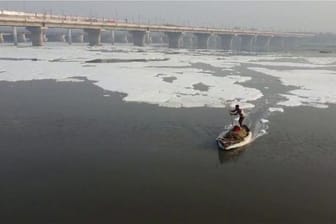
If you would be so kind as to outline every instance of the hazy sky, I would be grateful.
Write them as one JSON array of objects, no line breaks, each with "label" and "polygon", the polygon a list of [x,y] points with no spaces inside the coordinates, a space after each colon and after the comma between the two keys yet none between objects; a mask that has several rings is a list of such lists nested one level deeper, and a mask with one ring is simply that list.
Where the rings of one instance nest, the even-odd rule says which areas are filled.
[{"label": "hazy sky", "polygon": [[295,2],[260,2],[250,1],[244,2],[240,1],[208,2],[204,1],[202,2],[186,1],[182,2],[172,1],[134,2],[126,1],[121,2],[111,1],[87,1],[85,2],[77,1],[0,1],[0,8],[5,9],[37,12],[51,12],[55,14],[66,14],[116,18],[123,19],[127,18],[130,21],[140,22],[165,23],[221,27],[232,27],[255,28],[267,30],[271,29],[281,31],[306,31],[329,32],[336,32],[336,2],[307,2],[303,1]]}]

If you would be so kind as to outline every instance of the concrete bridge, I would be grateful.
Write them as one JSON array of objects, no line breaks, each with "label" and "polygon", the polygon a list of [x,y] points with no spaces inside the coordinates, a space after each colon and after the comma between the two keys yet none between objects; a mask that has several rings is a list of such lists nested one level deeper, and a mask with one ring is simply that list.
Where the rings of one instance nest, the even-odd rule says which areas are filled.
[{"label": "concrete bridge", "polygon": [[[260,51],[266,51],[272,48],[272,44],[278,48],[282,48],[286,45],[289,45],[301,38],[313,36],[313,34],[306,33],[284,32],[277,32],[250,30],[225,29],[202,27],[197,27],[170,25],[169,24],[163,25],[143,24],[131,23],[109,19],[82,17],[64,16],[36,13],[30,13],[0,10],[0,26],[13,26],[13,39],[16,44],[18,39],[16,27],[25,27],[29,34],[33,46],[42,46],[47,39],[45,33],[48,28],[59,28],[68,29],[66,36],[60,37],[60,40],[66,40],[71,44],[73,40],[72,35],[72,29],[80,29],[84,31],[84,34],[78,37],[80,41],[84,40],[85,33],[90,46],[101,45],[101,37],[102,31],[111,30],[111,34],[110,38],[114,41],[114,30],[120,30],[127,31],[131,34],[134,45],[139,46],[144,46],[146,42],[150,42],[150,32],[160,32],[165,34],[169,48],[180,48],[184,34],[192,34],[196,40],[196,48],[204,49],[208,48],[209,37],[216,35],[222,49],[229,50],[232,48],[232,42],[233,38],[240,38],[240,50],[245,51],[257,50]],[[3,41],[3,34],[0,33],[0,42]]]}]

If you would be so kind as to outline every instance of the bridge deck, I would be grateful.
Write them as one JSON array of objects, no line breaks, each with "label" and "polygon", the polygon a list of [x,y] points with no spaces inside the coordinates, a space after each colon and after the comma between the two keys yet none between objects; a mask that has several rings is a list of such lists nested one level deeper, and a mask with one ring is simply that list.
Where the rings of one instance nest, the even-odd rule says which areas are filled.
[{"label": "bridge deck", "polygon": [[83,17],[77,17],[63,16],[44,14],[37,14],[20,12],[6,11],[2,10],[0,13],[0,26],[20,26],[24,27],[33,26],[39,26],[61,28],[84,29],[113,29],[118,30],[141,31],[166,32],[186,32],[199,33],[225,35],[225,34],[234,35],[250,35],[269,36],[292,37],[298,37],[311,36],[310,34],[283,32],[255,31],[248,30],[226,29],[199,27],[169,25],[140,24],[123,22],[110,19],[103,19]]}]

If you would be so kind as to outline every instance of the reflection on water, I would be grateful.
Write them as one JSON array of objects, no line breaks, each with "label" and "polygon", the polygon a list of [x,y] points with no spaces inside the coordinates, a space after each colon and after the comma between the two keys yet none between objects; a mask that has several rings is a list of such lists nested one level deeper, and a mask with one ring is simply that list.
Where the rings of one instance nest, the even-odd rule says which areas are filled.
[{"label": "reflection on water", "polygon": [[218,157],[220,164],[223,164],[229,162],[234,162],[238,161],[239,157],[246,151],[247,151],[248,146],[244,146],[239,148],[227,151],[219,149],[218,150]]}]

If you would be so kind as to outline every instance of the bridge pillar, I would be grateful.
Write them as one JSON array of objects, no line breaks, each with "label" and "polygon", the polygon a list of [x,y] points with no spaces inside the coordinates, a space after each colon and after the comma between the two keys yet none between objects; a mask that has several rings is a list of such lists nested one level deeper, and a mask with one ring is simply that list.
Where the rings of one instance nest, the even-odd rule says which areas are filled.
[{"label": "bridge pillar", "polygon": [[284,50],[284,39],[283,37],[275,36],[277,37],[272,37],[270,41],[270,50],[273,51],[279,51]]},{"label": "bridge pillar", "polygon": [[145,38],[146,32],[144,31],[131,31],[131,32],[133,39],[133,44],[136,46],[144,46],[145,42]]},{"label": "bridge pillar", "polygon": [[84,43],[84,34],[82,33],[78,35],[77,38],[77,42],[80,43]]},{"label": "bridge pillar", "polygon": [[128,35],[126,33],[123,38],[123,43],[129,43],[130,42],[129,39]]},{"label": "bridge pillar", "polygon": [[44,30],[42,34],[43,42],[44,43],[48,41],[49,40],[46,33],[46,30]]},{"label": "bridge pillar", "polygon": [[241,39],[241,45],[240,50],[243,51],[252,51],[252,44],[254,40],[255,36],[253,35],[240,35]]},{"label": "bridge pillar", "polygon": [[48,41],[48,37],[47,37],[46,33],[43,33],[43,42],[47,42]]},{"label": "bridge pillar", "polygon": [[[65,34],[61,34],[56,37],[58,39],[58,41],[60,41],[60,42],[66,42],[66,37],[65,37]],[[58,38],[57,37],[58,37]]]},{"label": "bridge pillar", "polygon": [[115,43],[115,31],[113,30],[111,30],[111,44],[114,45]]},{"label": "bridge pillar", "polygon": [[72,43],[72,30],[70,29],[68,29],[67,37],[67,41],[70,46]]},{"label": "bridge pillar", "polygon": [[222,34],[220,35],[219,35],[221,39],[221,48],[226,51],[232,50],[232,42],[234,35],[232,34]]},{"label": "bridge pillar", "polygon": [[145,43],[147,44],[151,44],[152,42],[152,38],[149,31],[147,31],[145,35]]},{"label": "bridge pillar", "polygon": [[89,46],[96,46],[101,44],[101,30],[99,29],[84,29],[84,31],[88,34],[88,38]]},{"label": "bridge pillar", "polygon": [[256,38],[255,47],[256,51],[260,52],[264,52],[269,51],[270,43],[270,41],[272,37],[270,36],[257,36]]},{"label": "bridge pillar", "polygon": [[167,35],[168,39],[168,47],[171,48],[180,48],[181,41],[181,37],[182,33],[180,32],[166,32],[165,34]]},{"label": "bridge pillar", "polygon": [[46,42],[45,32],[46,28],[42,27],[26,27],[26,28],[31,34],[32,47],[33,46],[42,46],[44,42],[45,40]]},{"label": "bridge pillar", "polygon": [[18,36],[18,42],[26,42],[27,41],[25,33],[19,33]]},{"label": "bridge pillar", "polygon": [[13,42],[16,47],[18,44],[17,29],[17,27],[13,26]]},{"label": "bridge pillar", "polygon": [[0,43],[4,43],[4,38],[2,33],[0,33]]},{"label": "bridge pillar", "polygon": [[208,47],[208,43],[210,35],[211,34],[205,33],[194,33],[194,34],[197,38],[197,48],[200,49],[207,49]]}]

